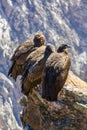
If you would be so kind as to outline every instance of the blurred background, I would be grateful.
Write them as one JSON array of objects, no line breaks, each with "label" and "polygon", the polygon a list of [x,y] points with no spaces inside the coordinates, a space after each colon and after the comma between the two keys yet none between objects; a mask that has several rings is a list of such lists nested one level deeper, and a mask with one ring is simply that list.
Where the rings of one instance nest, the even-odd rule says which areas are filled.
[{"label": "blurred background", "polygon": [[20,98],[21,94],[20,89],[20,82],[19,78],[16,82],[11,78],[7,76],[8,70],[11,64],[10,59],[16,47],[20,44],[26,40],[31,38],[37,31],[41,31],[45,35],[47,43],[48,44],[49,43],[53,44],[57,47],[62,43],[70,44],[71,48],[69,52],[69,53],[72,60],[71,66],[71,70],[78,76],[85,81],[87,81],[87,28],[87,0],[45,0],[47,1],[41,0],[0,0],[0,129],[3,130],[9,130],[7,129],[16,130],[21,130],[20,114],[19,114],[22,108],[20,106],[18,102]]}]

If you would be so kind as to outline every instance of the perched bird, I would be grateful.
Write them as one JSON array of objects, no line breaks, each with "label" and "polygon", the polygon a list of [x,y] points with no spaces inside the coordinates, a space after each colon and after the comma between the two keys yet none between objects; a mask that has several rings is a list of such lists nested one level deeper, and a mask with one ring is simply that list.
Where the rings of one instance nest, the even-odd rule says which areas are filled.
[{"label": "perched bird", "polygon": [[45,64],[45,65],[42,76],[42,83],[41,81],[42,87],[42,97],[47,100],[50,101],[55,101],[57,100],[57,96],[61,89],[62,89],[67,77],[71,62],[70,61],[70,57],[69,57],[67,49],[69,46],[65,44],[63,44],[58,48],[57,52],[52,53],[47,60]]},{"label": "perched bird", "polygon": [[27,56],[32,52],[38,48],[39,47],[43,45],[45,45],[45,40],[46,42],[45,37],[41,32],[37,32],[39,33],[36,33],[33,39],[29,40],[28,40],[20,45],[18,46],[13,55],[11,59],[12,63],[12,65],[10,69],[9,70],[8,75],[9,75],[15,79],[16,81],[17,76],[21,74],[23,66]]},{"label": "perched bird", "polygon": [[55,47],[52,45],[48,45],[46,46],[42,46],[38,48],[38,49],[33,52],[28,56],[24,65],[22,76],[22,93],[24,93],[26,95],[30,94],[28,93],[33,91],[31,90],[36,87],[38,83],[39,85],[41,81],[42,72],[46,61],[50,54],[55,51]]}]

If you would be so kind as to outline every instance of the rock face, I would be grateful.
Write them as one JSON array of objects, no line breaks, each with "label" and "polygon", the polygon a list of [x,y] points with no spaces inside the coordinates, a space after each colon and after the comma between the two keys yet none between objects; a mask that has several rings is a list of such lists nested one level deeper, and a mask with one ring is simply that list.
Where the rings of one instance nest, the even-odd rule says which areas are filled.
[{"label": "rock face", "polygon": [[18,94],[14,94],[18,92],[16,91],[18,90],[14,91],[14,86],[13,84],[4,74],[0,73],[0,129],[3,130],[9,130],[7,129],[14,130],[21,130],[21,129],[18,125],[17,121],[19,121],[19,125],[20,124],[19,117],[19,113],[21,109],[20,110],[20,106],[18,106],[17,99],[19,97]]},{"label": "rock face", "polygon": [[58,96],[58,101],[56,102],[49,102],[45,100],[43,100],[39,94],[39,93],[34,90],[33,89],[33,93],[26,98],[23,97],[20,102],[21,105],[24,106],[23,111],[21,115],[21,118],[23,126],[28,125],[29,125],[35,130],[59,130],[57,129],[66,130],[86,130],[87,128],[87,91],[87,83],[86,83],[77,77],[71,72],[70,72],[67,80],[64,87]]},{"label": "rock face", "polygon": [[[87,36],[87,1],[85,0],[76,0],[78,1],[72,0],[66,0],[68,1],[62,0],[56,0],[52,1],[52,0],[47,1],[41,0],[13,0],[15,1],[9,0],[0,0],[0,71],[1,75],[0,88],[2,92],[1,94],[0,92],[0,100],[1,102],[4,98],[11,110],[9,115],[13,113],[13,117],[14,123],[16,119],[17,123],[14,128],[20,129],[16,127],[18,125],[20,125],[20,121],[19,116],[20,107],[17,102],[19,99],[21,94],[20,91],[20,87],[19,82],[14,83],[14,81],[6,75],[10,66],[10,57],[13,53],[13,52],[18,45],[19,44],[23,42],[32,36],[32,33],[34,33],[39,30],[43,32],[46,37],[47,41],[47,43],[51,43],[56,45],[57,46],[62,43],[67,43],[72,46],[72,48],[70,52],[70,54],[72,58],[72,66],[71,68],[75,73],[77,75],[82,79],[86,81],[87,81],[87,75],[86,77],[87,71],[87,45],[86,43],[87,39],[86,34]],[[8,88],[8,93],[10,93],[8,97],[10,97],[12,104],[13,102],[13,106],[12,108],[6,96],[6,98],[5,98],[3,89],[7,89]],[[3,111],[4,115],[1,115],[0,121],[3,121],[2,125],[3,124],[8,121],[3,118],[7,116],[6,115],[5,111]],[[8,86],[9,82],[10,81],[13,87],[12,89]],[[2,105],[0,101],[0,106],[4,107],[4,103],[3,102]],[[10,125],[7,126],[12,129],[12,125],[8,126]],[[2,78],[4,74],[5,78]],[[2,127],[0,124],[0,128],[2,129]],[[6,81],[3,79],[7,79]],[[12,94],[13,92],[14,90],[14,94]],[[16,102],[13,101],[15,100]],[[15,106],[16,103],[16,108]]]}]

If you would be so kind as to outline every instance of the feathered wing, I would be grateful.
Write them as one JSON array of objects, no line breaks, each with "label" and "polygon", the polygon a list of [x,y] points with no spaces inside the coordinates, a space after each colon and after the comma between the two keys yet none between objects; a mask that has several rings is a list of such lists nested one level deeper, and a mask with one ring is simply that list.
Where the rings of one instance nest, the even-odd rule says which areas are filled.
[{"label": "feathered wing", "polygon": [[[39,60],[43,57],[45,49],[45,46],[43,46],[39,48],[35,51],[28,55],[27,59],[26,57],[26,63],[25,61],[22,73],[22,78],[24,78],[28,71],[29,74],[35,73],[35,69],[37,64]],[[33,69],[34,69],[34,70],[33,71]]]},{"label": "feathered wing", "polygon": [[42,97],[48,100],[52,101],[57,100],[57,95],[58,93],[62,88],[65,82],[67,75],[68,70],[69,70],[70,65],[69,61],[70,62],[69,58],[66,56],[62,54],[54,53],[55,54],[51,54],[51,55],[48,59],[45,66],[42,79]]},{"label": "feathered wing", "polygon": [[[44,52],[46,47],[44,46],[43,46],[39,48],[35,51],[30,54],[27,58],[25,63],[24,64],[23,70],[22,73],[22,77],[21,81],[22,83],[22,88],[21,86],[22,90],[22,91],[25,95],[30,92],[30,90],[34,87],[32,86],[36,86],[37,83],[41,81],[40,80],[39,81],[37,77],[37,80],[36,80],[35,76],[36,78],[38,74],[36,74],[40,71],[38,70],[37,72],[38,61],[44,56]],[[41,71],[40,72],[41,74]]]},{"label": "feathered wing", "polygon": [[25,81],[26,83],[28,80],[29,85],[27,86],[29,89],[29,86],[32,90],[32,88],[37,86],[37,84],[40,84],[41,80],[42,72],[46,61],[50,54],[50,53],[47,49],[46,51],[46,46],[42,46],[40,47],[35,51],[30,54],[27,58],[26,63],[25,63],[22,75],[22,89],[26,89],[25,83],[26,85]]},{"label": "feathered wing", "polygon": [[37,48],[34,48],[34,46],[33,42],[29,40],[29,41],[22,43],[15,51],[11,59],[12,61],[12,65],[10,69],[9,70],[8,75],[12,76],[16,81],[17,76],[21,74],[22,68],[26,58],[28,54],[29,54]]},{"label": "feathered wing", "polygon": [[11,67],[8,72],[8,74],[9,76],[10,74],[11,78],[12,76],[15,81],[20,70],[19,66],[18,68],[17,66],[15,62],[16,61],[14,61]]},{"label": "feathered wing", "polygon": [[52,49],[53,46],[47,47],[49,46],[44,46],[40,47],[39,49],[37,49],[35,53],[33,52],[34,55],[32,56],[32,60],[35,61],[33,65],[29,68],[29,74],[31,82],[35,82],[34,81],[39,79],[40,77],[41,79],[43,69],[46,61],[50,55],[54,50],[54,48]]},{"label": "feathered wing", "polygon": [[16,50],[15,50],[13,55],[11,59],[13,61],[17,59],[19,56],[20,58],[20,55],[24,54],[30,51],[31,52],[34,46],[34,44],[32,40],[29,40],[19,45]]}]

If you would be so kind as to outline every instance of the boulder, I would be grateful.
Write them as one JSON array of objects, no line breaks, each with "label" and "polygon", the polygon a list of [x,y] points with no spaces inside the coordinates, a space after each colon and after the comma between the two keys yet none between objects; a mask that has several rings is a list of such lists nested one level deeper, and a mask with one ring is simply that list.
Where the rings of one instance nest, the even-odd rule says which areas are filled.
[{"label": "boulder", "polygon": [[75,75],[70,71],[66,82],[63,88],[59,94],[58,95],[58,100],[55,102],[50,102],[42,98],[40,94],[37,90],[33,90],[32,94],[30,94],[26,97],[24,97],[20,100],[20,104],[23,106],[23,110],[20,116],[22,123],[23,127],[25,127],[27,125],[31,126],[34,130],[87,130],[87,83],[83,81]]}]

